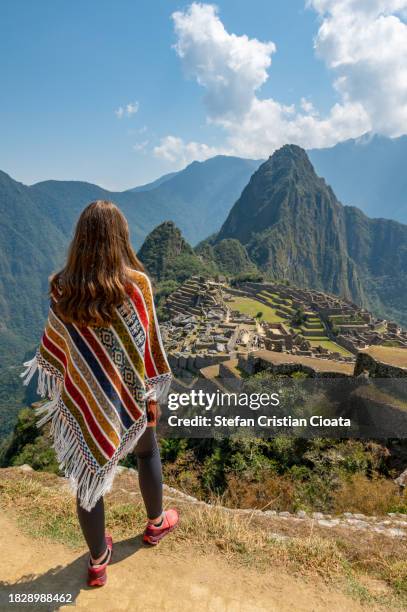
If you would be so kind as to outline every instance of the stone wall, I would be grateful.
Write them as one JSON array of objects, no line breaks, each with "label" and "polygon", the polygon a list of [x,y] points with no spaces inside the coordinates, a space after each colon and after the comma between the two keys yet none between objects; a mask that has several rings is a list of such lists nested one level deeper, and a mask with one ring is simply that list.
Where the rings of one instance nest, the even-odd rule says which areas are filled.
[{"label": "stone wall", "polygon": [[273,363],[269,360],[263,359],[255,353],[251,353],[246,360],[240,356],[238,363],[238,367],[246,372],[247,374],[252,375],[263,371],[267,371],[275,374],[286,375],[290,375],[296,372],[302,372],[311,377],[320,378],[342,378],[348,375],[335,369],[335,365],[332,365],[332,370],[318,370],[317,363],[313,369],[313,367],[304,363],[290,360],[290,355],[287,355],[287,362],[283,363]]},{"label": "stone wall", "polygon": [[216,365],[231,359],[234,356],[225,354],[213,355],[192,355],[186,356],[182,355],[178,356],[170,353],[168,359],[171,369],[175,375],[179,372],[185,370],[196,373],[201,369],[212,365]]},{"label": "stone wall", "polygon": [[350,419],[358,425],[360,437],[369,439],[378,437],[385,438],[393,438],[397,437],[404,438],[407,436],[407,411],[400,406],[400,399],[387,394],[379,387],[379,394],[372,385],[362,385],[351,394],[347,403],[346,412],[343,416]]},{"label": "stone wall", "polygon": [[367,371],[371,377],[380,378],[407,378],[407,368],[392,365],[378,361],[366,352],[359,352],[357,358],[354,375],[357,376]]}]

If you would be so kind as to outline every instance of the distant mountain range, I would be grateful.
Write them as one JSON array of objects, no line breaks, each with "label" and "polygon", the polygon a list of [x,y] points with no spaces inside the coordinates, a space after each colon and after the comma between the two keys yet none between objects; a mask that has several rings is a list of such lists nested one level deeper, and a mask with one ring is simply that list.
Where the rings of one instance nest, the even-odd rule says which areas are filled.
[{"label": "distant mountain range", "polygon": [[[307,150],[307,153],[318,175],[323,177],[332,188],[341,204],[357,206],[370,217],[391,219],[407,224],[407,173],[405,168],[407,157],[407,136],[392,139],[382,136],[368,134],[360,138],[348,140],[329,148]],[[191,181],[192,185],[197,180],[201,185],[212,180],[212,172],[216,175],[225,159],[233,159],[233,172],[246,181],[244,184],[238,179],[237,191],[241,191],[248,180],[247,167],[248,160],[243,160],[241,168],[236,162],[237,158],[226,158],[219,156],[197,165],[193,164],[182,171],[167,174],[148,184],[134,188],[130,191],[149,191],[168,182],[167,188],[161,191],[163,197],[169,189],[169,195],[178,198],[180,190],[188,201],[189,195],[185,190],[184,184]],[[204,236],[194,237],[180,221],[176,220],[188,240],[194,243]],[[222,199],[227,205],[219,211],[224,214],[228,212],[231,206],[229,194],[225,193]],[[253,161],[251,167],[252,172],[260,165],[261,161]],[[180,182],[170,180],[181,174]],[[192,194],[193,202],[197,194]]]},{"label": "distant mountain range", "polygon": [[203,162],[193,162],[182,171],[164,176],[149,184],[122,192],[111,192],[91,183],[75,181],[45,181],[25,188],[31,199],[35,201],[37,208],[66,232],[70,232],[77,217],[85,205],[95,199],[110,199],[119,205],[128,218],[132,233],[133,242],[139,247],[147,233],[163,221],[171,219],[179,226],[188,241],[194,244],[211,233],[217,231],[233,204],[240,195],[249,178],[261,162],[233,157],[218,156]]},{"label": "distant mountain range", "polygon": [[[331,186],[341,203],[358,207],[370,217],[393,219],[407,224],[407,174],[405,167],[407,156],[407,136],[392,139],[382,136],[368,134],[360,138],[348,140],[329,148],[307,150],[307,153],[318,175],[324,177],[327,183]],[[183,182],[191,177],[194,181],[199,173],[199,178],[211,180],[211,172],[217,172],[224,157],[218,156],[201,164],[201,168],[197,167],[197,171],[193,171],[194,165],[182,171],[167,174],[148,184],[134,188],[129,191],[150,191],[180,174]],[[246,177],[246,164],[242,164],[242,178]],[[253,161],[252,171],[260,165],[261,161]],[[178,183],[171,183],[171,191],[177,191]],[[184,232],[188,239],[194,243],[188,232]],[[243,185],[239,182],[238,188],[242,189]],[[239,172],[237,164],[234,169]]]}]

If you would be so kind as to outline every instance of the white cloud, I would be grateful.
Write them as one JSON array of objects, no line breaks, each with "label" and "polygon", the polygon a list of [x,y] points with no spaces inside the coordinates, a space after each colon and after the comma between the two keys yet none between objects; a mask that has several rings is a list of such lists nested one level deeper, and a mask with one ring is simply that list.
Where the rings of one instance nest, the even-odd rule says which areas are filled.
[{"label": "white cloud", "polygon": [[300,104],[302,110],[306,113],[310,115],[317,115],[318,113],[315,108],[312,102],[304,97],[301,97]]},{"label": "white cloud", "polygon": [[172,16],[177,37],[175,48],[178,55],[182,60],[187,75],[195,77],[200,85],[206,88],[206,103],[210,116],[216,117],[220,115],[239,114],[249,110],[254,92],[268,79],[267,69],[271,66],[271,55],[276,49],[274,42],[263,43],[255,39],[249,39],[246,35],[238,36],[227,32],[217,15],[217,9],[214,5],[193,3],[185,12],[176,11]]},{"label": "white cloud", "polygon": [[154,152],[155,156],[175,164],[177,168],[181,168],[193,161],[203,161],[225,151],[209,146],[206,144],[192,141],[187,143],[182,139],[175,136],[169,135],[162,139],[159,145],[154,148]]},{"label": "white cloud", "polygon": [[402,17],[407,8],[407,0],[344,0],[340,2],[333,0],[310,0],[309,4],[320,14],[322,21],[315,42],[316,52],[334,72],[336,79],[334,85],[344,100],[362,105],[369,118],[373,131],[395,137],[407,132],[407,26]]},{"label": "white cloud", "polygon": [[136,102],[132,102],[127,104],[123,106],[120,106],[114,111],[116,116],[118,119],[122,119],[124,117],[130,117],[138,112],[139,108],[139,104],[136,100]]},{"label": "white cloud", "polygon": [[137,152],[144,151],[147,146],[148,146],[149,142],[149,140],[145,140],[136,143],[132,146],[133,150]]},{"label": "white cloud", "polygon": [[[209,122],[222,127],[226,134],[225,151],[243,156],[264,157],[286,142],[293,142],[306,147],[330,146],[339,141],[373,131],[394,136],[407,132],[407,26],[402,20],[407,8],[407,0],[308,0],[306,4],[317,12],[321,21],[315,41],[316,53],[334,73],[334,83],[339,99],[332,107],[325,117],[321,116],[310,101],[303,97],[297,106],[286,106],[273,98],[261,99],[257,93],[267,79],[272,57],[277,48],[272,41],[264,42],[227,32],[219,17],[217,8],[213,5],[194,2],[184,11],[177,11],[172,16],[177,40],[175,49],[188,76],[194,78],[205,90],[205,103]],[[155,154],[171,161],[190,158],[190,154],[205,155],[213,148],[201,143],[186,143],[174,136],[168,136],[155,150]]]},{"label": "white cloud", "polygon": [[287,143],[295,143],[306,148],[332,145],[344,139],[357,136],[368,130],[367,118],[362,108],[358,105],[348,105],[335,104],[326,118],[322,119],[308,113],[293,112],[272,99],[260,100],[256,98],[253,103],[250,111],[239,124],[224,121],[223,126],[228,132],[228,143],[235,155],[253,157],[265,157],[269,155],[277,148]]}]

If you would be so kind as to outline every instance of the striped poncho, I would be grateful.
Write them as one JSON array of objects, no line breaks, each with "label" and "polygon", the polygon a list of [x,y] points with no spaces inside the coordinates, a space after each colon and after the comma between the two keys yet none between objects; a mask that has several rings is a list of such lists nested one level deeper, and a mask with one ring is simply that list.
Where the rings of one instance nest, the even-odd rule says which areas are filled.
[{"label": "striped poncho", "polygon": [[131,451],[146,428],[146,404],[149,397],[161,401],[167,393],[171,382],[171,374],[162,343],[153,300],[151,285],[145,273],[133,271],[126,301],[116,309],[114,320],[109,327],[91,327],[65,323],[56,315],[52,299],[47,323],[39,348],[34,358],[25,364],[24,384],[28,384],[38,369],[38,394],[50,399],[36,411],[41,415],[38,426],[51,420],[51,431],[59,464],[69,479],[82,507],[89,511],[101,496],[110,490],[119,460]]}]

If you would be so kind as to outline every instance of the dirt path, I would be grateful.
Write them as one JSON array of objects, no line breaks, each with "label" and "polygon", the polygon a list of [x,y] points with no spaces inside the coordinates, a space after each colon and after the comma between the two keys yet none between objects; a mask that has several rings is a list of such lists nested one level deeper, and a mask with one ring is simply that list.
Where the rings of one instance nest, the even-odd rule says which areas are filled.
[{"label": "dirt path", "polygon": [[343,595],[331,592],[322,584],[297,580],[292,577],[278,573],[257,573],[248,569],[229,566],[224,559],[217,556],[194,556],[191,550],[175,555],[166,549],[165,542],[156,549],[144,548],[138,538],[116,542],[114,563],[109,569],[108,585],[102,589],[88,589],[84,587],[85,555],[71,550],[62,545],[47,541],[33,540],[23,535],[10,519],[0,512],[0,532],[2,536],[2,551],[0,558],[0,610],[71,610],[72,606],[62,606],[58,604],[36,605],[9,604],[9,593],[71,593],[76,610],[116,612],[120,610],[139,611],[159,611],[264,612],[306,612],[351,612],[364,609]]}]

